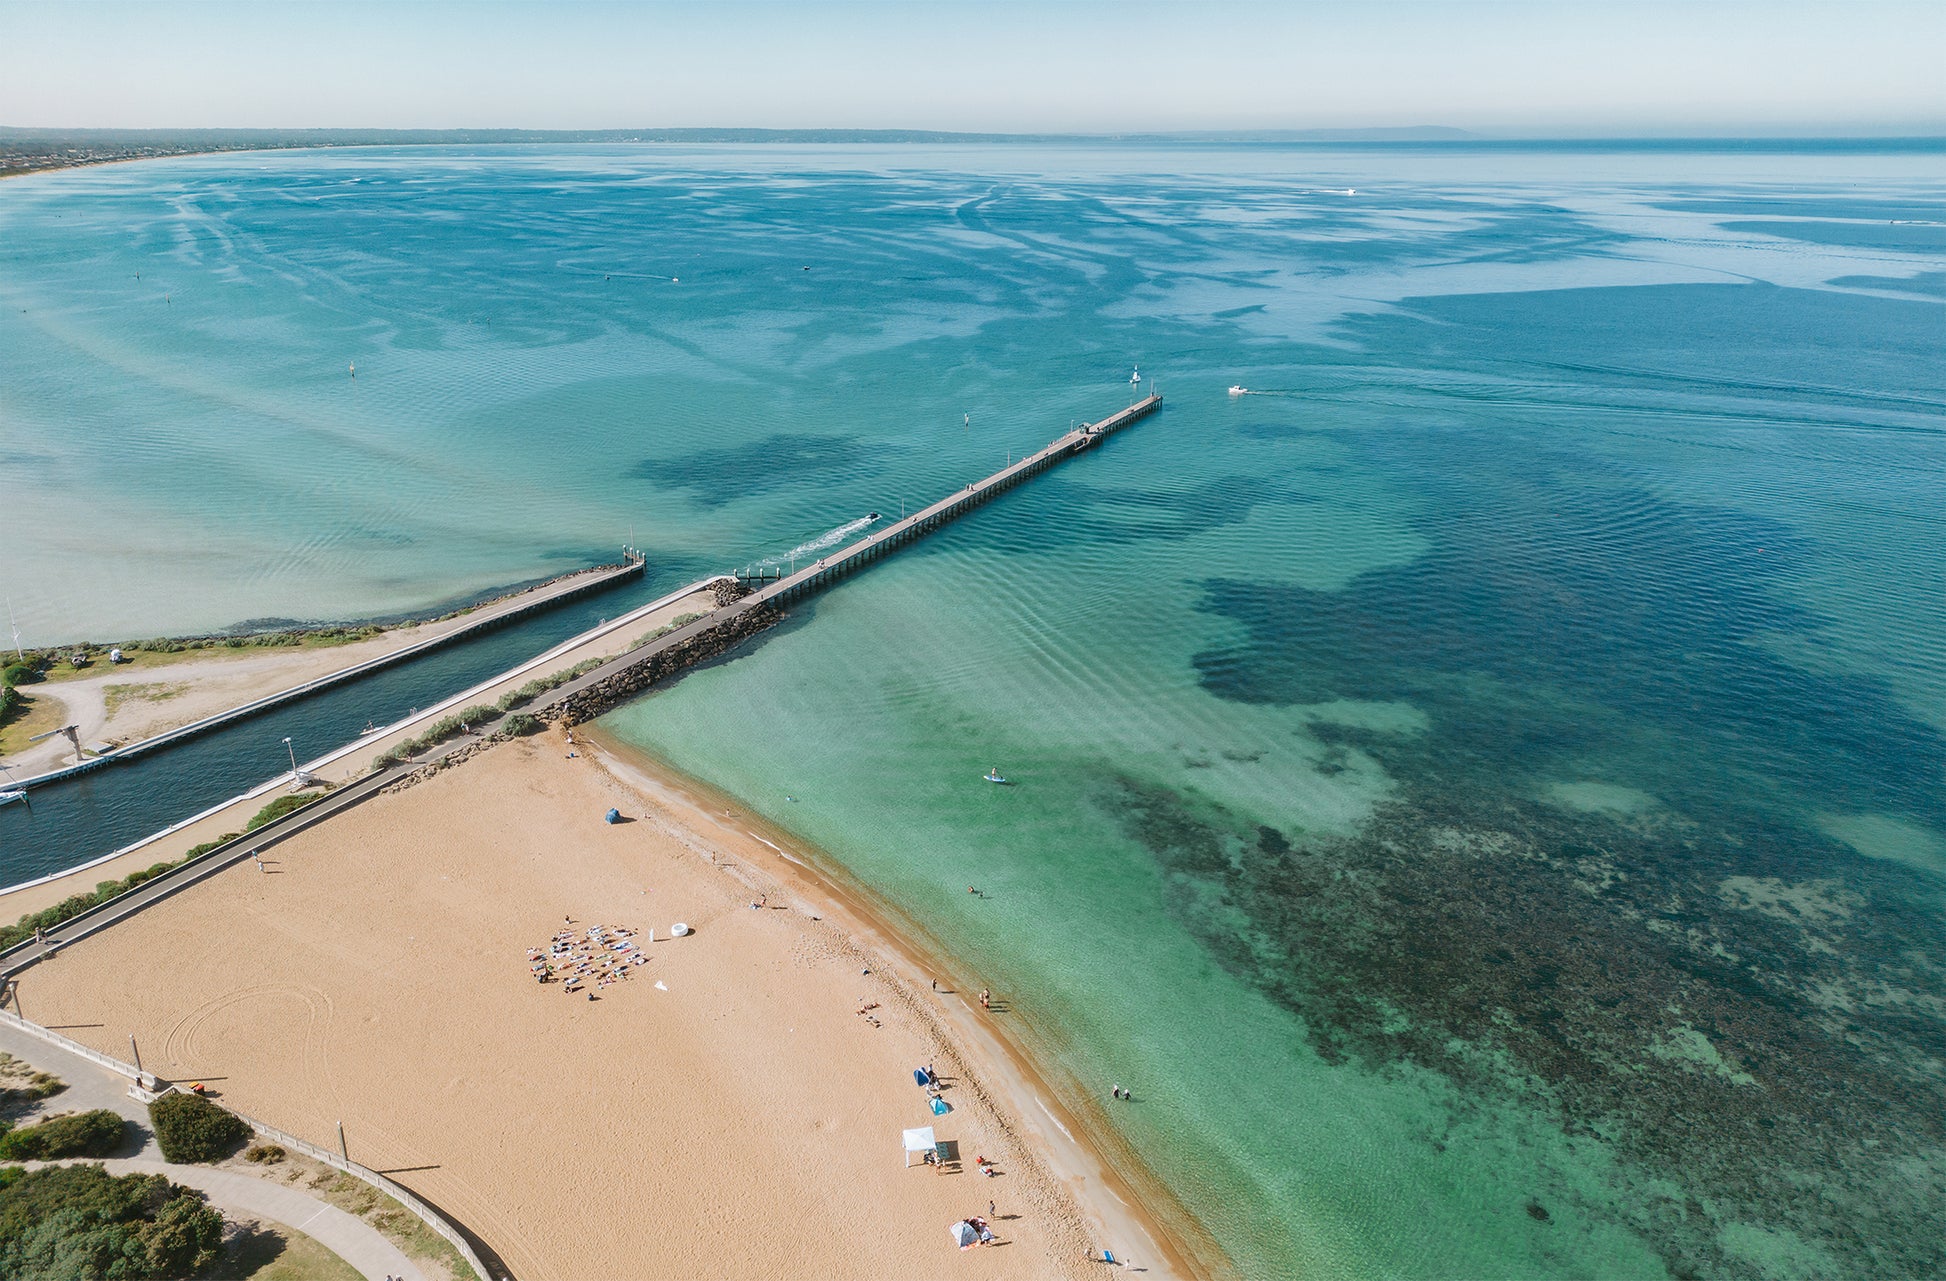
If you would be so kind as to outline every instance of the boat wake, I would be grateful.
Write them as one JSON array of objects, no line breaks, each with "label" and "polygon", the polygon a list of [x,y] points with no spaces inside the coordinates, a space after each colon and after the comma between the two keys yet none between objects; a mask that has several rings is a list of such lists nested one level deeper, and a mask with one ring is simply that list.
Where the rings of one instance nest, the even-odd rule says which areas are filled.
[{"label": "boat wake", "polygon": [[848,541],[880,519],[879,514],[875,512],[835,528],[776,556],[758,562],[765,566],[777,566],[785,564],[795,558],[800,560]]}]

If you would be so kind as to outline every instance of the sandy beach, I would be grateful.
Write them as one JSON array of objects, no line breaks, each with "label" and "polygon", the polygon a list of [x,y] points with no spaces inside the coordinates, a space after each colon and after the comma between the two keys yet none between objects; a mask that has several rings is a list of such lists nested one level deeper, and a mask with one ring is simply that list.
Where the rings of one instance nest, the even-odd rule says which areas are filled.
[{"label": "sandy beach", "polygon": [[[111,1053],[136,1035],[147,1066],[169,1078],[202,1080],[238,1109],[322,1143],[342,1120],[354,1158],[395,1177],[466,1224],[521,1278],[617,1276],[1077,1277],[1097,1274],[1086,1253],[1104,1246],[1158,1276],[1187,1270],[1132,1191],[1071,1136],[1081,1127],[991,1033],[971,993],[933,990],[925,965],[875,920],[735,814],[712,821],[698,798],[628,762],[550,734],[501,746],[278,845],[261,873],[247,862],[23,974],[24,1014]],[[528,950],[591,924],[632,929],[646,960],[606,986],[570,991],[532,976]],[[945,1167],[904,1166],[900,1130],[930,1124],[955,1146]],[[947,1228],[991,1206],[1001,1245],[957,1251]],[[933,1063],[952,1111],[933,1116],[911,1070]],[[611,805],[634,821],[603,823]]]}]

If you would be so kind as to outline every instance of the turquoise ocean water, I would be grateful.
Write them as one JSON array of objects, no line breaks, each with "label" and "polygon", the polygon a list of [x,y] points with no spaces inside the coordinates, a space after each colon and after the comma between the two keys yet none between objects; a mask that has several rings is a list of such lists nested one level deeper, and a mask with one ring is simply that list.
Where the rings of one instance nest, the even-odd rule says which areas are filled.
[{"label": "turquoise ocean water", "polygon": [[819,599],[755,647],[607,718],[608,728],[796,832],[928,928],[1009,1005],[1009,1017],[1207,1227],[1246,1276],[1929,1276],[1946,1268],[1946,897],[1946,189],[1938,146],[1764,147],[682,148],[290,153],[133,165],[0,183],[0,488],[7,590],[29,638],[174,632],[257,618],[379,615],[561,568],[634,537],[660,581],[782,556],[863,515],[934,497],[1127,400],[1131,366],[1160,381],[1165,412]]}]

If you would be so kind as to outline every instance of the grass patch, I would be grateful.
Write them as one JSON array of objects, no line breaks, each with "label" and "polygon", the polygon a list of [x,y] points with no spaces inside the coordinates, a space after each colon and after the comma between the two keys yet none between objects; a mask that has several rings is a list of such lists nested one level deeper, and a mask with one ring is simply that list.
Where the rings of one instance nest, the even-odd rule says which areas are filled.
[{"label": "grass patch", "polygon": [[[65,705],[56,698],[46,695],[36,696],[19,689],[10,689],[13,694],[12,709],[0,721],[0,756],[14,756],[28,749],[30,737],[61,727],[65,722]],[[70,747],[64,737],[59,743],[64,752]]]},{"label": "grass patch", "polygon": [[139,684],[108,684],[102,688],[105,713],[112,718],[121,707],[132,702],[159,702],[178,697],[188,691],[190,687],[187,682],[158,682]]},{"label": "grass patch", "polygon": [[452,1244],[428,1227],[423,1220],[395,1200],[353,1176],[335,1171],[320,1188],[314,1180],[313,1186],[320,1198],[366,1220],[409,1256],[417,1260],[431,1260],[441,1265],[455,1278],[471,1278],[472,1270]]},{"label": "grass patch", "polygon": [[67,1088],[66,1083],[54,1075],[37,1069],[5,1052],[0,1052],[0,1109],[9,1109],[53,1096]]},{"label": "grass patch", "polygon": [[288,1227],[259,1224],[236,1234],[226,1245],[222,1256],[205,1276],[211,1281],[361,1281],[361,1274],[313,1238]]},{"label": "grass patch", "polygon": [[[194,659],[277,650],[333,649],[377,636],[389,629],[374,625],[287,629],[255,633],[126,641],[115,645],[89,643],[28,652],[29,662],[39,661],[48,680],[70,680],[97,674],[108,667],[110,650],[120,648],[125,662],[114,666],[146,669]],[[85,665],[76,669],[70,659],[75,655],[85,655]]]}]

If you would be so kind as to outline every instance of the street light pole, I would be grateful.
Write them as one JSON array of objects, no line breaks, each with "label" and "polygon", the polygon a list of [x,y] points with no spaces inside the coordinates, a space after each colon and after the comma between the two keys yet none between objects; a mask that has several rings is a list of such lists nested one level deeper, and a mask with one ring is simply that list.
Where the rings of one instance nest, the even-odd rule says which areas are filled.
[{"label": "street light pole", "polygon": [[294,791],[299,785],[299,772],[295,757],[292,737],[286,736],[282,740],[289,753],[291,768],[291,786]]}]

